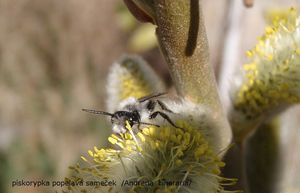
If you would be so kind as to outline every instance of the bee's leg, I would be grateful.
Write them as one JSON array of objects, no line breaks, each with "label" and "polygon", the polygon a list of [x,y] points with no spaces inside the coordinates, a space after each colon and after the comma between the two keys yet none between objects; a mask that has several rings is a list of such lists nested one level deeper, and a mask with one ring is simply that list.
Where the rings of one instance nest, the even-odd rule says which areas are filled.
[{"label": "bee's leg", "polygon": [[154,109],[156,105],[156,102],[152,100],[149,100],[147,103],[146,108],[147,108],[149,112],[153,112]]},{"label": "bee's leg", "polygon": [[161,108],[163,110],[170,113],[175,113],[169,109],[164,103],[159,100],[156,100],[159,105]]},{"label": "bee's leg", "polygon": [[158,100],[152,101],[154,100],[149,100],[146,106],[146,108],[147,108],[149,112],[153,112],[153,110],[154,110],[157,103],[158,103],[158,104],[162,110],[170,113],[175,113],[169,109],[162,101]]},{"label": "bee's leg", "polygon": [[149,119],[153,119],[157,117],[157,115],[159,115],[170,123],[173,127],[178,128],[182,128],[177,126],[173,123],[173,122],[168,116],[167,114],[166,116],[166,114],[159,111],[157,111],[155,112],[151,114],[150,113]]},{"label": "bee's leg", "polygon": [[140,122],[137,122],[137,127],[138,131],[141,131],[140,126]]}]

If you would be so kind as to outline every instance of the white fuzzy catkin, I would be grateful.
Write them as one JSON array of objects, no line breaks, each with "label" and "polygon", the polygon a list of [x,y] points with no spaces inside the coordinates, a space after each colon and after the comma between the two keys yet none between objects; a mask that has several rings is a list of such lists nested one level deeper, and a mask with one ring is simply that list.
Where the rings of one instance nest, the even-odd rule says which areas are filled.
[{"label": "white fuzzy catkin", "polygon": [[108,75],[107,83],[107,87],[106,87],[108,95],[107,98],[107,109],[110,113],[116,111],[118,106],[121,101],[129,97],[134,97],[139,98],[151,94],[155,93],[164,92],[165,88],[164,84],[158,76],[142,58],[138,56],[134,55],[124,55],[121,59],[113,64]]}]

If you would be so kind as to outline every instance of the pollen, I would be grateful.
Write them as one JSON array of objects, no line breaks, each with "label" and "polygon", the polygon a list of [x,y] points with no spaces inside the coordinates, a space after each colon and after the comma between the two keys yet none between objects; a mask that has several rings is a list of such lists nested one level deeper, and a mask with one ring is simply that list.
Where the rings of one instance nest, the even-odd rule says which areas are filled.
[{"label": "pollen", "polygon": [[179,159],[178,158],[175,162],[176,166],[181,166],[183,163],[183,161]]},{"label": "pollen", "polygon": [[[112,149],[104,148],[100,149],[96,147],[88,151],[88,155],[93,159],[90,162],[89,159],[82,156],[84,161],[92,165],[86,168],[76,167],[79,173],[83,172],[85,175],[89,173],[93,176],[101,176],[101,178],[106,178],[121,177],[123,179],[147,179],[153,182],[154,185],[149,187],[145,186],[137,186],[132,188],[130,192],[146,192],[146,187],[148,192],[175,192],[182,188],[179,186],[161,186],[154,182],[166,180],[175,181],[185,179],[189,179],[194,182],[202,180],[204,174],[211,174],[211,177],[205,177],[211,182],[205,185],[196,183],[190,187],[184,187],[191,191],[194,189],[200,190],[204,188],[203,186],[211,186],[215,193],[223,189],[220,182],[227,178],[219,177],[221,169],[225,165],[211,148],[209,143],[206,138],[200,131],[198,127],[193,125],[190,119],[176,120],[175,124],[181,128],[174,128],[169,125],[165,125],[158,127],[152,126],[142,127],[140,132],[134,133],[128,122],[126,123],[127,133],[122,134],[121,137],[114,134],[108,137],[108,141],[118,149]],[[112,187],[111,192],[116,192],[119,188]]]},{"label": "pollen", "polygon": [[266,27],[265,31],[266,35],[271,35],[275,32],[273,27],[267,26],[269,27]]},{"label": "pollen", "polygon": [[128,121],[126,121],[126,126],[125,126],[130,132],[132,129]]},{"label": "pollen", "polygon": [[94,157],[94,155],[93,151],[89,150],[88,153],[91,157]]},{"label": "pollen", "polygon": [[109,137],[108,140],[111,144],[116,144],[117,142],[117,140],[113,137]]},{"label": "pollen", "polygon": [[86,158],[83,156],[81,156],[81,159],[86,162],[88,162]]},{"label": "pollen", "polygon": [[139,132],[138,134],[137,134],[141,141],[144,142],[145,142],[146,139],[145,138],[143,134]]},{"label": "pollen", "polygon": [[253,52],[249,50],[249,51],[246,52],[246,54],[248,57],[252,57],[253,56]]},{"label": "pollen", "polygon": [[300,82],[298,77],[300,76],[300,52],[299,48],[300,42],[300,31],[294,29],[299,28],[299,21],[300,17],[299,13],[296,9],[292,8],[283,16],[277,17],[273,17],[273,25],[266,27],[264,35],[260,37],[256,46],[246,54],[250,57],[250,62],[244,65],[245,77],[244,81],[236,94],[236,98],[234,104],[236,110],[242,114],[247,115],[246,117],[254,120],[260,116],[265,112],[271,112],[278,108],[294,103],[300,102]]}]

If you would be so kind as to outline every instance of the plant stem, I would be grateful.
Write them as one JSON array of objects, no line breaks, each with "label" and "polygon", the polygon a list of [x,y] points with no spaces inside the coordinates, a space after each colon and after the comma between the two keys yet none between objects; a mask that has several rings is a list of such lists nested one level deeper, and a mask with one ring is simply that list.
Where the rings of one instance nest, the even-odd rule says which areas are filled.
[{"label": "plant stem", "polygon": [[197,104],[203,104],[207,106],[211,109],[213,119],[221,127],[218,132],[220,144],[228,144],[231,139],[231,132],[227,121],[223,113],[223,109],[219,97],[215,78],[212,67],[209,63],[209,55],[208,42],[207,38],[199,0],[153,0],[154,12],[154,23],[158,26],[156,31],[160,47],[164,55],[169,66],[172,78],[177,91],[180,96]]},{"label": "plant stem", "polygon": [[198,2],[198,0],[163,0],[165,1],[157,0],[155,4],[156,15],[155,21],[158,27],[157,30],[157,35],[161,49],[169,65],[172,77],[179,95],[192,101],[198,103],[204,103],[210,106],[219,106],[220,104],[218,95],[216,91],[216,83],[212,68],[208,63],[209,55],[208,44],[205,29]]}]

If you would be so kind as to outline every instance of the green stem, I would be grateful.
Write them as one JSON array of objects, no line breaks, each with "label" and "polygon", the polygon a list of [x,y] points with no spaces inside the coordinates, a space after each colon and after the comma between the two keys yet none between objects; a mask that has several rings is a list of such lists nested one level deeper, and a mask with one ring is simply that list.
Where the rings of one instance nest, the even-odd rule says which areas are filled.
[{"label": "green stem", "polygon": [[211,65],[209,65],[209,54],[208,43],[206,35],[205,28],[198,0],[163,0],[165,1],[156,0],[156,3],[154,3],[156,14],[157,36],[162,51],[169,65],[172,77],[179,95],[192,101],[198,103],[203,103],[216,108],[220,108],[220,103],[217,91],[215,79]]},{"label": "green stem", "polygon": [[[197,104],[207,106],[207,116],[211,117],[215,125],[210,134],[213,139],[212,143],[214,143],[217,151],[225,150],[230,143],[232,135],[231,130],[229,126],[228,121],[224,115],[222,106],[219,97],[215,78],[212,67],[209,63],[209,51],[207,38],[199,0],[125,0],[131,9],[134,15],[138,15],[139,18],[143,17],[150,18],[151,22],[157,25],[156,32],[160,47],[169,67],[172,78],[178,94],[180,97]],[[130,2],[134,3],[133,7]]]},{"label": "green stem", "polygon": [[214,120],[219,127],[215,134],[221,144],[229,144],[231,139],[231,131],[228,122],[223,113],[223,109],[219,97],[215,78],[212,67],[209,63],[209,50],[201,7],[198,0],[153,0],[153,15],[154,23],[158,26],[156,31],[160,47],[169,66],[173,81],[179,96],[189,100],[197,104],[203,104],[210,108]]},{"label": "green stem", "polygon": [[243,158],[246,177],[247,183],[247,188],[249,192],[255,192],[259,193],[270,192],[274,192],[278,185],[281,175],[281,170],[280,147],[279,130],[278,123],[272,119],[272,122],[265,123],[259,126],[259,127],[253,135],[246,140],[244,153]]}]

